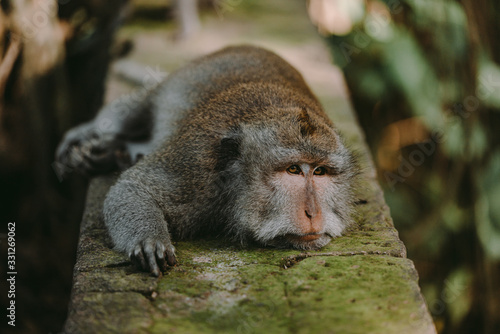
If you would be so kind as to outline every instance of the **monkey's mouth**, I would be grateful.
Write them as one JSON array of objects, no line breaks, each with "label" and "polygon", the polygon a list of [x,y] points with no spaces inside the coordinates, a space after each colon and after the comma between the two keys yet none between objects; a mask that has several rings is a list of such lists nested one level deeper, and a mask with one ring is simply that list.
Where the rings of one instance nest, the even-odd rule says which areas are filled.
[{"label": "monkey's mouth", "polygon": [[314,233],[311,233],[307,234],[300,235],[294,234],[289,234],[285,235],[286,238],[292,241],[297,242],[310,242],[319,239],[324,234]]}]

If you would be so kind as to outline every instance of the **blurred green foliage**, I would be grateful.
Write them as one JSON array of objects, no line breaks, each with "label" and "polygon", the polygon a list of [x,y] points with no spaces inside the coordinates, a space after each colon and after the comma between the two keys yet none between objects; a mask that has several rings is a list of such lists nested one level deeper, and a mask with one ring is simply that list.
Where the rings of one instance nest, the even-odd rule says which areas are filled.
[{"label": "blurred green foliage", "polygon": [[351,26],[347,33],[339,33],[342,29],[326,23],[321,28],[321,18],[317,19],[320,30],[327,31],[327,38],[336,64],[343,69],[360,122],[366,133],[395,222],[420,274],[422,287],[439,333],[500,333],[500,167],[500,41],[497,36],[500,32],[500,3],[492,1],[413,0],[351,1],[349,6],[357,2],[364,10],[362,17],[346,9],[346,0],[324,1],[324,10],[336,11]]}]

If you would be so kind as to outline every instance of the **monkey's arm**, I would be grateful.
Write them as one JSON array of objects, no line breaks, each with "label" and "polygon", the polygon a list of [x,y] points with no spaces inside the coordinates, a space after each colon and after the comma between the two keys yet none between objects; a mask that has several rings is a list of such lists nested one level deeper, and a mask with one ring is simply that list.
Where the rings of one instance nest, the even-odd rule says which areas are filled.
[{"label": "monkey's arm", "polygon": [[[137,173],[133,170],[140,166],[135,166],[126,172],[110,190],[105,200],[103,210],[105,223],[116,249],[127,254],[133,262],[146,271],[150,271],[153,275],[158,276],[167,263],[173,266],[176,262],[175,249],[171,241],[163,209],[158,205],[163,202],[162,186],[158,184],[164,176],[162,172],[157,169],[150,171],[139,169]],[[139,175],[141,175],[150,175],[149,181]],[[151,182],[157,183],[152,186]]]},{"label": "monkey's arm", "polygon": [[68,131],[58,147],[56,153],[56,161],[65,166],[64,171],[75,169],[79,172],[88,175],[104,173],[117,168],[124,169],[134,162],[135,157],[130,154],[129,144],[135,142],[147,142],[152,132],[153,116],[149,98],[139,99],[129,96],[114,101],[103,108],[93,120],[78,126]]}]

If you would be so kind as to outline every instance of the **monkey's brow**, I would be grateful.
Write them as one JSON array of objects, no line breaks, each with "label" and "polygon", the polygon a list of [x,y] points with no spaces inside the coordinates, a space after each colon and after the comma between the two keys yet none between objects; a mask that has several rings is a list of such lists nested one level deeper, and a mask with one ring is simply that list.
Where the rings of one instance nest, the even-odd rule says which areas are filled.
[{"label": "monkey's brow", "polygon": [[275,170],[284,170],[293,165],[297,165],[306,164],[313,166],[323,166],[328,168],[332,168],[333,169],[338,167],[330,161],[323,159],[297,158],[293,158],[291,159],[285,159],[279,162],[278,162],[273,166]]}]

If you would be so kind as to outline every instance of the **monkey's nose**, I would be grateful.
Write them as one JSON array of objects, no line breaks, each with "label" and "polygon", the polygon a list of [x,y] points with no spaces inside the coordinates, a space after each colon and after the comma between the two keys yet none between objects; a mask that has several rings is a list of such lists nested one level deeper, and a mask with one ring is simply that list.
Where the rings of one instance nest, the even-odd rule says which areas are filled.
[{"label": "monkey's nose", "polygon": [[310,209],[306,209],[305,212],[307,219],[311,220],[315,219],[318,215],[318,212],[315,210]]},{"label": "monkey's nose", "polygon": [[321,232],[323,225],[321,211],[314,210],[310,208],[304,208],[300,217],[298,217],[299,225],[302,234],[317,234]]}]

